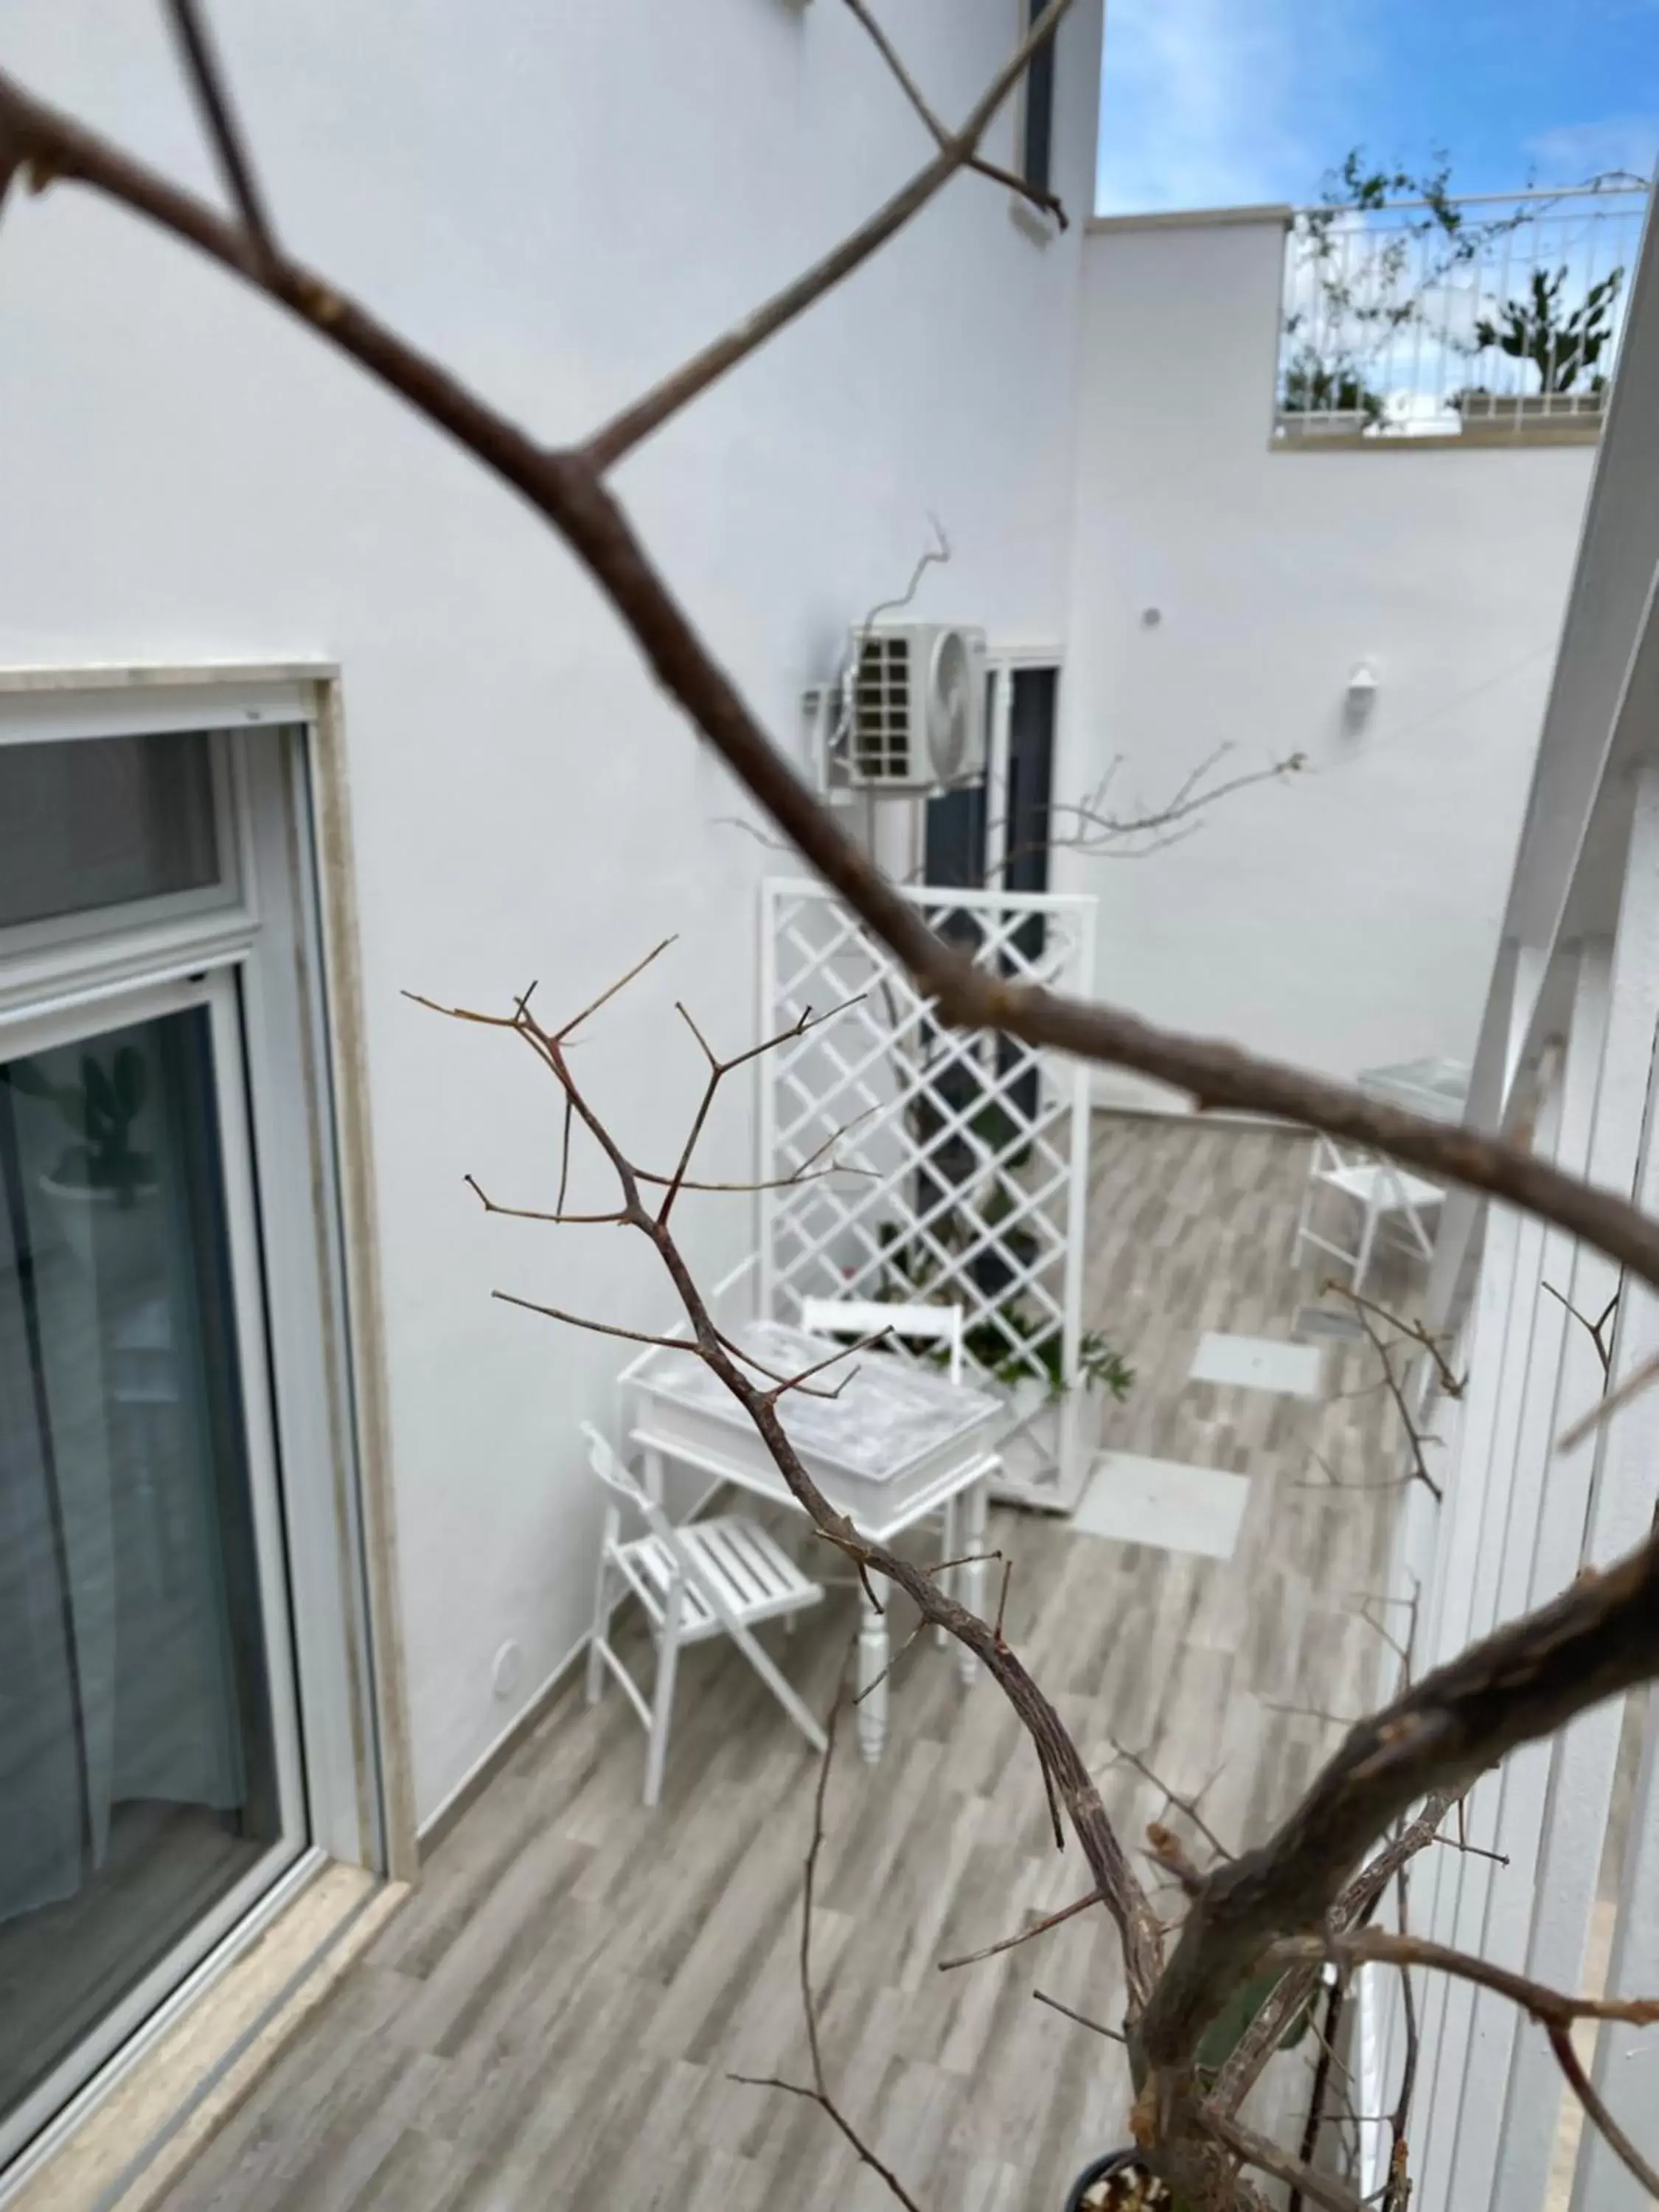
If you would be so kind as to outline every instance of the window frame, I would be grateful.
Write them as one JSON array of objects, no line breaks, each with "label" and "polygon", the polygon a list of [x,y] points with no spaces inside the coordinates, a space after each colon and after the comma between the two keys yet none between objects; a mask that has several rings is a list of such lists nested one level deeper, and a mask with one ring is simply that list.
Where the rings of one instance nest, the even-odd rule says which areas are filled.
[{"label": "window frame", "polygon": [[[265,1387],[281,1522],[305,1827],[279,1867],[268,1852],[0,2126],[0,2201],[44,2164],[209,1982],[232,1963],[289,1898],[332,1857],[398,1876],[412,1870],[415,1850],[388,1526],[372,1212],[363,1188],[367,1119],[354,1086],[357,1054],[340,1036],[340,1012],[355,1009],[355,967],[337,684],[331,670],[0,672],[0,745],[198,728],[214,735],[222,878],[211,888],[76,914],[64,934],[26,923],[0,933],[0,1051],[11,1057],[19,1039],[111,1026],[138,1003],[212,1003],[227,1178],[242,1177],[252,1222],[237,1267],[238,1331],[250,1391]],[[261,1582],[273,1540],[262,1528]]]}]

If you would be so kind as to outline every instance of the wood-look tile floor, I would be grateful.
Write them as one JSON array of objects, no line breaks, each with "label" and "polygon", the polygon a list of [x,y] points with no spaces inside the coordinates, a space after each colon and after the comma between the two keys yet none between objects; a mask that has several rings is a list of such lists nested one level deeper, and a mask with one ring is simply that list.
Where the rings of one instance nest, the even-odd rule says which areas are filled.
[{"label": "wood-look tile floor", "polygon": [[[662,1808],[639,1807],[643,1736],[616,1692],[589,1712],[573,1686],[431,1858],[416,1894],[165,2202],[164,2212],[873,2212],[890,2201],[810,2104],[732,2081],[733,2073],[805,2075],[794,1953],[816,1763],[742,1661],[708,1646],[687,1656]],[[1383,1472],[1390,1416],[1356,1348],[1333,1339],[1324,1403],[1188,1379],[1201,1331],[1285,1337],[1320,1283],[1289,1257],[1307,1152],[1295,1137],[1235,1126],[1100,1119],[1095,1137],[1088,1313],[1139,1370],[1132,1401],[1109,1416],[1109,1443],[1248,1475],[1251,1492],[1236,1555],[1224,1561],[1103,1541],[1018,1512],[994,1516],[994,1538],[1015,1560],[1006,1628],[1073,1730],[1127,1838],[1136,1839],[1163,1801],[1112,1753],[1114,1738],[1153,1763],[1234,1847],[1261,1838],[1334,1741],[1336,1717],[1360,1710],[1378,1646],[1353,1603],[1381,1572],[1389,1494],[1325,1487],[1315,1454],[1344,1478]],[[1075,1848],[1054,1852],[1030,1747],[991,1685],[960,1687],[951,1656],[919,1639],[897,1668],[888,1756],[872,1771],[848,1741],[832,1773],[815,1936],[824,2055],[840,2100],[929,2212],[1058,2212],[1078,2167],[1123,2137],[1127,2080],[1119,2049],[1032,2001],[1033,1986],[1106,2021],[1121,2002],[1111,1927],[1098,1911],[986,1964],[941,1973],[939,1960],[993,1942],[1086,1887]],[[851,1600],[839,1594],[781,1650],[813,1700],[826,1706],[853,1626]],[[1281,2061],[1278,2100],[1297,2095],[1301,2061]]]}]

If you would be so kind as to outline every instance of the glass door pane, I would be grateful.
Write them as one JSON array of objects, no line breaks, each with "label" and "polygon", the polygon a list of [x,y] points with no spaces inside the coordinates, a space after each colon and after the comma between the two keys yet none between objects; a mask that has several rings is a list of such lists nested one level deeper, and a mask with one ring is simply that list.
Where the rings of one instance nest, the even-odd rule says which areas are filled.
[{"label": "glass door pane", "polygon": [[282,1734],[274,1720],[272,1637],[284,1634],[262,1594],[239,1314],[210,1005],[201,1003],[0,1062],[0,2118],[17,2106],[283,1837]]}]

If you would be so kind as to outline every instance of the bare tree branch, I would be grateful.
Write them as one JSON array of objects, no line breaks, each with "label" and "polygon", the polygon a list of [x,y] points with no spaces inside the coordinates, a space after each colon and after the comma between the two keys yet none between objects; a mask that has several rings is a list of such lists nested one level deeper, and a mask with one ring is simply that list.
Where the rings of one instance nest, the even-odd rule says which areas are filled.
[{"label": "bare tree branch", "polygon": [[1332,1960],[1348,1967],[1371,1960],[1398,1966],[1419,1966],[1480,1984],[1509,1999],[1541,2025],[1569,2027],[1577,2020],[1611,2021],[1640,2027],[1659,2024],[1659,1999],[1577,1996],[1559,1991],[1484,1959],[1419,1936],[1382,1929],[1367,1929],[1351,1935],[1312,1936],[1286,1939],[1273,1945],[1270,1957],[1285,1962],[1316,1958]]},{"label": "bare tree branch", "polygon": [[1578,2059],[1568,2030],[1559,2024],[1550,2024],[1547,2030],[1553,2052],[1568,2082],[1583,2106],[1586,2114],[1622,2162],[1654,2199],[1659,2199],[1659,2172],[1650,2166],[1613,2118]]},{"label": "bare tree branch", "polygon": [[[517,492],[565,538],[629,627],[656,676],[802,854],[908,969],[941,1029],[985,1030],[1133,1070],[1190,1095],[1201,1109],[1247,1108],[1304,1123],[1523,1208],[1583,1238],[1659,1288],[1659,1223],[1519,1147],[1419,1117],[1226,1043],[1193,1038],[994,974],[945,940],[869,862],[776,750],[647,557],[624,512],[600,481],[606,468],[868,258],[964,165],[1036,48],[1052,35],[1068,0],[1054,0],[964,124],[911,182],[832,253],[574,452],[548,452],[433,360],[278,247],[253,197],[235,222],[0,76],[0,183],[24,168],[36,186],[76,180],[125,205],[246,279],[395,392]],[[1270,1842],[1206,1876],[1166,1966],[1158,1925],[1064,1723],[998,1632],[939,1591],[926,1573],[863,1536],[818,1491],[781,1425],[772,1393],[756,1389],[715,1328],[665,1219],[684,1175],[654,1215],[641,1199],[641,1177],[572,1079],[565,1047],[627,977],[557,1031],[541,1028],[521,995],[510,1017],[459,1016],[514,1031],[536,1050],[618,1178],[621,1218],[652,1241],[691,1322],[692,1340],[649,1336],[514,1297],[507,1302],[627,1340],[696,1352],[747,1411],[792,1492],[828,1541],[899,1588],[983,1662],[1032,1736],[1047,1788],[1063,1805],[1122,1942],[1136,2057],[1150,2071],[1136,2113],[1137,2130],[1177,2150],[1178,2182],[1220,2183],[1222,2162],[1195,2142],[1204,2132],[1341,2212],[1351,2201],[1195,2096],[1190,2059],[1199,2035],[1227,1994],[1282,1936],[1341,1904],[1343,1876],[1372,1841],[1425,1793],[1458,1790],[1515,1745],[1551,1731],[1579,1711],[1659,1671],[1659,1539],[1487,1639],[1358,1727]],[[215,127],[221,160],[240,145],[227,102]],[[1645,1370],[1598,1408],[1599,1419],[1639,1387]],[[199,86],[214,83],[210,55],[191,60]]]},{"label": "bare tree branch", "polygon": [[1433,1364],[1442,1391],[1452,1400],[1462,1400],[1468,1378],[1458,1376],[1444,1353],[1442,1338],[1420,1320],[1407,1320],[1382,1304],[1362,1295],[1351,1287],[1331,1280],[1324,1284],[1325,1290],[1338,1296],[1358,1313],[1369,1313],[1425,1352]]},{"label": "bare tree branch", "polygon": [[[1304,1958],[1317,1951],[1347,1966],[1376,1960],[1406,1970],[1415,1966],[1442,1972],[1489,1989],[1511,2001],[1546,2029],[1553,2051],[1589,2118],[1626,2166],[1651,2194],[1659,2197],[1659,2178],[1615,2120],[1586,2074],[1571,2044],[1570,2029],[1576,2020],[1610,2021],[1640,2027],[1659,2024],[1659,2000],[1571,1996],[1477,1957],[1419,1937],[1371,1929],[1352,1936],[1300,1939],[1273,1947],[1274,1958]],[[1396,2119],[1395,2148],[1403,2139],[1403,2119]]]},{"label": "bare tree branch", "polygon": [[[1378,1310],[1368,1301],[1358,1297],[1332,1279],[1324,1284],[1325,1291],[1346,1297],[1361,1328],[1377,1356],[1386,1388],[1395,1404],[1412,1459],[1412,1478],[1424,1484],[1437,1504],[1443,1502],[1443,1488],[1428,1470],[1423,1448],[1426,1440],[1419,1429],[1393,1365],[1390,1344],[1385,1341],[1369,1316]],[[1384,1316],[1421,1345],[1423,1338],[1389,1315]]]},{"label": "bare tree branch", "polygon": [[957,131],[942,143],[937,155],[863,225],[813,266],[622,412],[586,442],[580,458],[595,476],[600,474],[849,275],[909,221],[956,172],[973,161],[986,128],[1025,70],[1036,50],[1052,36],[1072,0],[1052,0]]},{"label": "bare tree branch", "polygon": [[[653,1244],[690,1323],[690,1339],[653,1338],[517,1298],[509,1301],[558,1319],[700,1357],[749,1413],[787,1486],[820,1533],[853,1561],[862,1577],[874,1571],[905,1591],[925,1620],[946,1629],[978,1657],[1007,1696],[1032,1739],[1057,1824],[1063,1808],[1121,1936],[1132,1998],[1142,2003],[1161,1966],[1160,1927],[1125,1856],[1078,1748],[1052,1706],[1000,1632],[940,1590],[928,1572],[867,1538],[830,1505],[799,1457],[779,1417],[775,1389],[759,1389],[750,1382],[712,1321],[668,1224],[643,1202],[636,1172],[572,1073],[562,1041],[569,1030],[543,1029],[521,1000],[510,1019],[484,1024],[510,1030],[526,1042],[558,1083],[617,1178],[625,1220]],[[769,1040],[775,1048],[793,1032]]]},{"label": "bare tree branch", "polygon": [[1575,1714],[1659,1672],[1659,1534],[1605,1573],[1582,1577],[1548,1605],[1501,1628],[1428,1676],[1351,1734],[1278,1832],[1263,1846],[1212,1874],[1194,1905],[1139,2027],[1148,2063],[1176,2097],[1198,2038],[1227,1993],[1261,1959],[1273,1932],[1320,1918],[1332,1907],[1347,1869],[1389,1823],[1431,1791],[1459,1790],[1517,1745],[1553,1732]]}]

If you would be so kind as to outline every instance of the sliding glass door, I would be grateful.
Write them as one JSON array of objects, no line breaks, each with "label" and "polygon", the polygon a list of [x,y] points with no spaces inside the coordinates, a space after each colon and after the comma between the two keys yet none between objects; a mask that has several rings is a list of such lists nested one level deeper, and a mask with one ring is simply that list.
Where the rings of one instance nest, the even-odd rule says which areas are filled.
[{"label": "sliding glass door", "polygon": [[92,1005],[9,1018],[0,1028],[0,2124],[14,2136],[129,2032],[303,1849],[305,1833],[235,963],[205,973],[104,994]]}]

